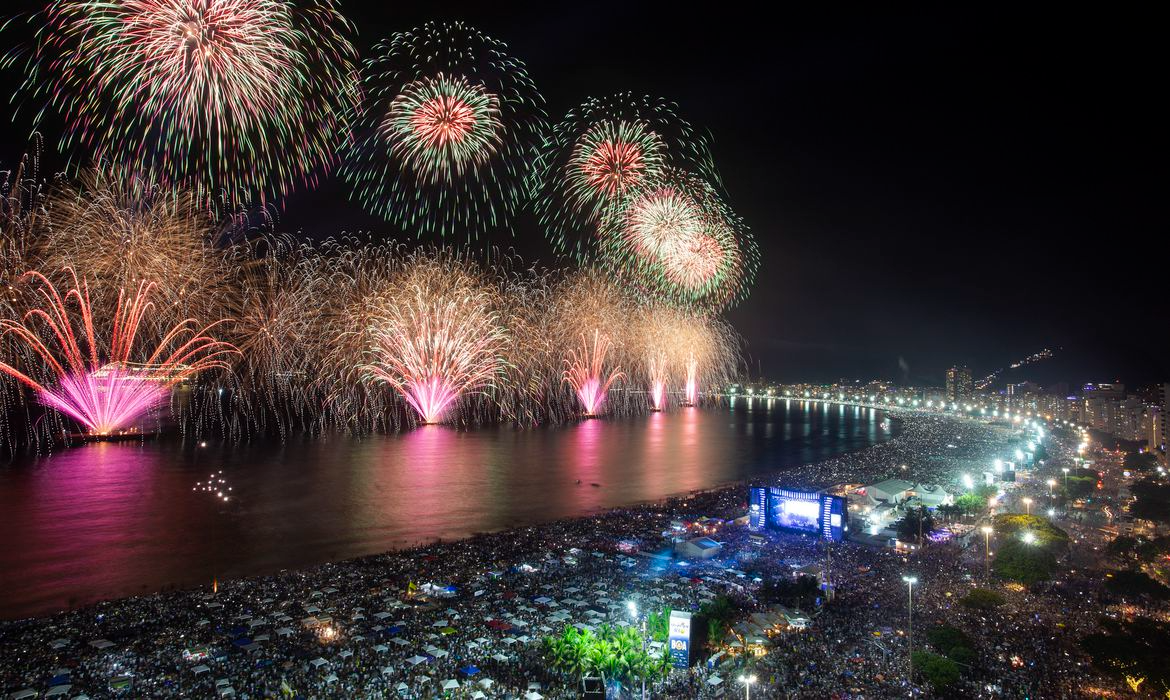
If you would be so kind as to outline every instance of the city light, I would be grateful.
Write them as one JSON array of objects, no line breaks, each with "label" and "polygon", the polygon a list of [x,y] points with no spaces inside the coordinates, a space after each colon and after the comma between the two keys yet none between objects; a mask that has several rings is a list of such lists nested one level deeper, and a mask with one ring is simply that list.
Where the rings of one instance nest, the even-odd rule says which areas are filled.
[{"label": "city light", "polygon": [[744,685],[745,691],[745,700],[750,700],[750,686],[757,681],[757,677],[754,675],[741,675],[739,678],[739,682]]}]

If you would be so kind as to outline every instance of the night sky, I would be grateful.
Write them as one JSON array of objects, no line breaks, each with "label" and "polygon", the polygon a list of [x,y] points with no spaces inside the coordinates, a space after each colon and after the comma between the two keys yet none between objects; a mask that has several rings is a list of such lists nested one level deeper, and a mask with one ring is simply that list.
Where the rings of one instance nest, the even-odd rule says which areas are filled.
[{"label": "night sky", "polygon": [[[969,11],[947,7],[874,14],[769,7],[770,17],[758,13],[761,5],[607,2],[516,4],[497,2],[396,3],[341,0],[342,10],[356,22],[362,52],[387,35],[435,19],[463,20],[510,45],[512,54],[526,62],[555,119],[587,97],[629,90],[675,100],[683,117],[711,132],[731,205],[749,222],[760,242],[763,263],[751,296],[727,315],[746,340],[752,372],[785,381],[880,377],[918,383],[941,383],[945,367],[962,362],[983,374],[1045,347],[1059,347],[1057,377],[1071,382],[1117,379],[1133,384],[1170,379],[1170,318],[1164,208],[1154,204],[1165,183],[1164,56],[1156,55],[1155,16],[1062,8],[1060,15],[1015,7]],[[278,227],[319,238],[348,229],[397,235],[349,201],[337,181],[290,199]],[[524,257],[557,264],[531,216],[512,233],[501,232],[486,242],[516,248]],[[19,120],[0,135],[0,162],[11,163],[24,150],[29,123]],[[1,92],[10,93],[15,79],[4,74]]]}]

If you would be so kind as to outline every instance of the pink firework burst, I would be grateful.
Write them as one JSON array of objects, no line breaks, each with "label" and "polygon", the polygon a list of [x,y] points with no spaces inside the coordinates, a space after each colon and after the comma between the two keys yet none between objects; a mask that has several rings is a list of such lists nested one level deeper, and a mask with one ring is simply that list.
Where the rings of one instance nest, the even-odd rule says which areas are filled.
[{"label": "pink firework burst", "polygon": [[625,375],[618,368],[606,369],[605,360],[611,345],[609,338],[598,330],[594,330],[592,345],[588,342],[586,336],[582,333],[580,353],[575,349],[570,350],[566,363],[567,367],[564,373],[564,381],[574,389],[587,417],[595,416],[600,412],[610,388],[615,381]]},{"label": "pink firework burst", "polygon": [[194,319],[185,320],[164,333],[154,350],[138,351],[139,327],[154,307],[149,298],[156,285],[143,282],[132,297],[121,291],[110,323],[109,343],[102,343],[95,328],[95,316],[87,283],[80,283],[70,269],[74,285],[62,296],[44,275],[32,271],[24,277],[38,282],[43,305],[26,313],[21,320],[0,319],[0,335],[14,337],[27,369],[18,368],[19,363],[0,362],[0,370],[34,390],[43,404],[75,419],[90,435],[101,436],[124,431],[132,422],[165,400],[173,386],[212,368],[227,369],[225,355],[238,353],[235,348],[208,335],[219,322],[200,328]]},{"label": "pink firework burst", "polygon": [[650,394],[652,409],[656,411],[664,411],[666,399],[666,387],[668,376],[666,352],[659,351],[650,357],[648,364],[648,371],[651,383]]},{"label": "pink firework burst", "polygon": [[687,404],[693,406],[697,404],[698,394],[698,361],[693,352],[690,353],[686,362],[686,371],[685,396]]},{"label": "pink firework burst", "polygon": [[456,293],[437,296],[421,286],[415,286],[387,309],[387,318],[373,329],[374,346],[371,352],[373,362],[364,368],[375,379],[385,382],[401,393],[425,424],[441,422],[449,409],[462,395],[492,385],[499,379],[504,368],[503,350],[508,336],[491,307],[487,291],[462,290]]}]

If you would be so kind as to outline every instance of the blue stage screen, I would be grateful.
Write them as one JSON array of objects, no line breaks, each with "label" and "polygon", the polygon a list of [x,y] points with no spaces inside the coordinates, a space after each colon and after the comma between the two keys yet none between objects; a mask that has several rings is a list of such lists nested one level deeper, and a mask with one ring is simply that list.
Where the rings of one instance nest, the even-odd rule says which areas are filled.
[{"label": "blue stage screen", "polygon": [[772,487],[768,488],[756,487],[749,492],[749,526],[755,530],[766,529],[782,529],[817,534],[826,539],[837,541],[844,539],[847,516],[846,499],[816,492],[802,491]]}]

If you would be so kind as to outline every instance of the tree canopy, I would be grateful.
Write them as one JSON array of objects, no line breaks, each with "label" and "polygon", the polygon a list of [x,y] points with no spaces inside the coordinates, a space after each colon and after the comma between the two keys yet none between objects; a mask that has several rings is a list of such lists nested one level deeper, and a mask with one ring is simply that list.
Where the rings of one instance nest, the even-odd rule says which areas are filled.
[{"label": "tree canopy", "polygon": [[960,604],[966,607],[985,611],[994,609],[1002,605],[1006,602],[1003,596],[997,592],[986,589],[976,588],[971,590],[968,594],[959,600]]},{"label": "tree canopy", "polygon": [[588,630],[580,630],[574,627],[566,627],[562,635],[546,637],[543,642],[545,655],[552,667],[559,671],[578,677],[593,673],[603,674],[608,678],[626,682],[638,679],[665,675],[669,669],[669,659],[665,654],[659,659],[651,658],[646,650],[640,633],[635,627],[619,628],[603,625],[596,634]]},{"label": "tree canopy", "polygon": [[1050,578],[1055,570],[1058,557],[1068,548],[1069,535],[1045,518],[1023,514],[1003,514],[995,517],[994,526],[999,544],[994,559],[994,571],[1000,577],[1017,581],[1030,585]]},{"label": "tree canopy", "polygon": [[958,681],[961,674],[957,663],[943,656],[923,651],[916,651],[911,655],[915,671],[937,691],[947,688]]},{"label": "tree canopy", "polygon": [[1128,622],[1105,618],[1102,622],[1102,631],[1086,636],[1081,642],[1081,646],[1090,657],[1094,666],[1106,673],[1125,680],[1132,687],[1147,683],[1146,689],[1157,689],[1163,693],[1170,689],[1170,664],[1165,663],[1165,650],[1170,647],[1170,625],[1147,618],[1140,617]]}]

